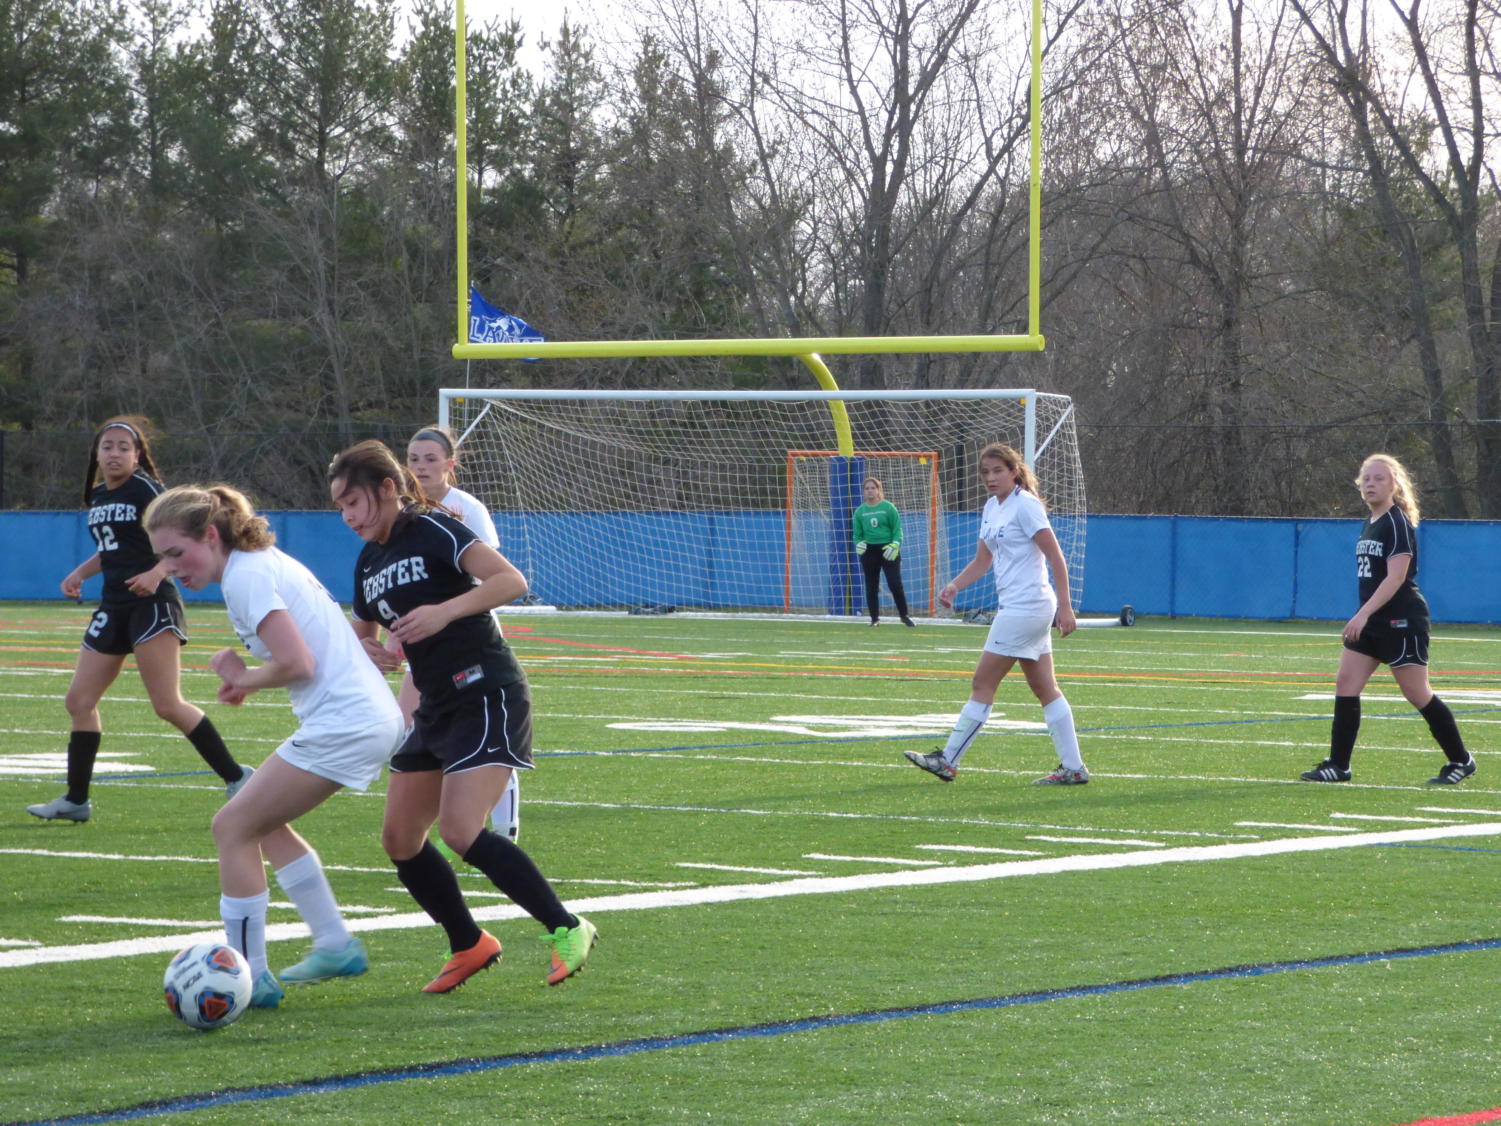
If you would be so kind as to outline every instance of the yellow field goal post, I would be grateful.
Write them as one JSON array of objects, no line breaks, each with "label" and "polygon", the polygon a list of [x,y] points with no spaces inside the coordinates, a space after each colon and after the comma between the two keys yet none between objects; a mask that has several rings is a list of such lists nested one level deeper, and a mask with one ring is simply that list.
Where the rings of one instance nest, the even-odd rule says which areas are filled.
[{"label": "yellow field goal post", "polygon": [[1032,0],[1029,54],[1030,79],[1029,88],[1027,326],[1025,333],[909,336],[557,341],[538,343],[470,343],[469,182],[467,123],[467,27],[464,0],[455,0],[455,97],[457,254],[456,333],[452,354],[459,359],[489,359],[705,356],[785,356],[801,358],[813,370],[826,390],[834,386],[818,356],[855,354],[957,353],[1043,351],[1046,343],[1041,331],[1042,70],[1043,0]]}]

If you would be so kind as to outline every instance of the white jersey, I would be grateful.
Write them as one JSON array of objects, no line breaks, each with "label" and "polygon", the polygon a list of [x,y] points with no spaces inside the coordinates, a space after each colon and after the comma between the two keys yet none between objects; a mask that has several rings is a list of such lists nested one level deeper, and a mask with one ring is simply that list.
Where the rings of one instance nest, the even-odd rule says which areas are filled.
[{"label": "white jersey", "polygon": [[389,685],[365,652],[342,608],[304,565],[275,547],[259,551],[231,551],[221,579],[221,589],[232,626],[253,656],[265,662],[272,656],[255,631],[272,611],[287,610],[316,662],[312,677],[287,685],[294,713],[304,728],[362,731],[391,717],[401,718]]},{"label": "white jersey", "polygon": [[461,521],[474,532],[481,541],[493,548],[499,550],[499,542],[498,535],[491,516],[483,504],[475,496],[455,487],[451,487],[439,503],[445,508],[456,514]]},{"label": "white jersey", "polygon": [[1057,596],[1050,583],[1046,559],[1033,537],[1040,531],[1051,527],[1043,504],[1035,495],[1018,486],[1003,501],[991,496],[982,512],[979,538],[993,555],[992,567],[1000,606],[1008,610],[1057,610]]}]

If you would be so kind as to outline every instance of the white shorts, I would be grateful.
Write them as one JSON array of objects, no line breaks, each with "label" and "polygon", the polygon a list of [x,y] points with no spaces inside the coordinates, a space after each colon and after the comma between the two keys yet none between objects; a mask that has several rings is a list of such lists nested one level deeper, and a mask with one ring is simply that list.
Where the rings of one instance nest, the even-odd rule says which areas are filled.
[{"label": "white shorts", "polygon": [[987,652],[1014,658],[1035,660],[1051,652],[1051,630],[1056,610],[1047,608],[1005,609],[998,610],[992,622],[983,648]]},{"label": "white shorts", "polygon": [[368,727],[352,731],[305,727],[298,730],[274,752],[291,765],[355,790],[364,791],[376,780],[403,736],[403,724],[397,712]]}]

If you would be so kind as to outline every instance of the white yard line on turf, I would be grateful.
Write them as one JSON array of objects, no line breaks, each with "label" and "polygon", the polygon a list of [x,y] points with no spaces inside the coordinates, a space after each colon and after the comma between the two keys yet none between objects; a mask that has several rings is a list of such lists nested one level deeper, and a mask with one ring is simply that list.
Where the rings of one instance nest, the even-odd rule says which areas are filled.
[{"label": "white yard line on turf", "polygon": [[1462,815],[1495,816],[1501,816],[1501,810],[1475,809],[1467,809],[1448,807],[1428,807],[1417,807],[1420,812],[1431,812]]},{"label": "white yard line on turf", "polygon": [[[1148,832],[1155,836],[1170,836],[1224,840],[1258,838],[1258,834],[1135,828],[1124,829],[1104,826],[1074,825],[981,818],[944,817],[915,814],[862,813],[826,810],[773,810],[750,807],[708,807],[687,805],[593,802],[552,799],[528,799],[528,804],[600,809],[617,809],[704,814],[726,814],[762,817],[797,817],[817,819],[917,822],[927,826],[950,825],[1015,828],[1069,832],[1137,834]],[[987,773],[1027,776],[1036,772],[979,768],[965,773]],[[1108,777],[1156,777],[1156,776],[1112,775]],[[1239,781],[1260,781],[1254,778]],[[902,763],[910,771],[910,764]]]},{"label": "white yard line on turf", "polygon": [[674,866],[684,868],[757,874],[795,876],[814,876],[823,874],[817,871],[728,865],[712,863],[688,862],[676,862]]},{"label": "white yard line on turf", "polygon": [[985,854],[1000,854],[1030,856],[1043,856],[1047,853],[1036,850],[1012,849],[996,847],[941,844],[920,844],[912,846],[917,849],[925,850]]},{"label": "white yard line on turf", "polygon": [[1024,839],[1054,843],[1070,843],[1114,845],[1129,844],[1139,847],[1148,848],[1163,848],[1168,847],[1166,843],[1135,839],[1127,840],[1071,836],[1027,835]]},{"label": "white yard line on turf", "polygon": [[1346,831],[1344,827],[1338,826],[1298,823],[1281,823],[1258,821],[1236,821],[1236,826],[1319,831],[1339,833]]},{"label": "white yard line on turf", "polygon": [[[175,862],[218,865],[217,857],[201,857],[177,855],[141,855],[110,853],[54,850],[35,848],[0,848],[0,855],[17,855],[38,856],[63,859],[102,860],[137,862]],[[327,871],[339,871],[384,874],[389,875],[391,871],[390,867],[371,867],[338,865],[325,863],[321,866]]]},{"label": "white yard line on turf", "polygon": [[871,863],[889,864],[915,866],[939,866],[944,862],[914,859],[863,855],[827,854],[817,852],[804,854],[802,858],[844,862]]},{"label": "white yard line on turf", "polygon": [[[1501,821],[1350,834],[1338,837],[1307,837],[1048,858],[851,875],[802,878],[758,884],[736,884],[602,896],[571,901],[569,909],[599,918],[614,912],[667,909],[810,895],[838,895],[897,887],[914,888],[1021,877],[1243,859],[1384,845],[1404,845],[1429,841],[1501,836]],[[98,943],[0,951],[0,970],[44,964],[173,953],[195,942],[220,940],[223,931],[217,929],[172,935],[162,935]],[[359,932],[433,927],[425,912],[412,912],[378,918],[350,920],[349,930]],[[525,912],[511,903],[475,909],[474,916],[479,921],[525,918]],[[306,940],[306,926],[300,922],[267,926],[267,940]]]}]

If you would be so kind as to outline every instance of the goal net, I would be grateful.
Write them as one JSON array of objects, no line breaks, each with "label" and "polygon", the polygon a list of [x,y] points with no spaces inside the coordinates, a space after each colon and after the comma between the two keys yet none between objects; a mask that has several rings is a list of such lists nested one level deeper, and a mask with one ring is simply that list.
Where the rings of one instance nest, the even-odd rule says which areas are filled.
[{"label": "goal net", "polygon": [[[864,477],[879,476],[903,523],[902,575],[915,612],[948,615],[936,602],[936,591],[973,557],[985,492],[978,475],[977,454],[990,441],[1011,443],[1033,467],[1070,569],[1073,600],[1077,606],[1084,582],[1085,497],[1072,406],[1069,397],[1026,390],[903,392],[559,391],[469,388],[440,390],[439,415],[460,440],[460,484],[492,510],[504,554],[522,570],[539,600],[560,608],[865,614],[863,579],[853,549],[851,519]],[[953,612],[995,608],[994,585],[985,579],[964,591]]]},{"label": "goal net", "polygon": [[[946,552],[939,536],[939,453],[856,451],[847,457],[835,451],[788,451],[784,591],[784,607],[789,610],[821,596],[830,614],[853,614],[865,610],[863,576],[854,557],[853,514],[863,502],[863,481],[870,476],[880,479],[884,498],[895,506],[902,521],[900,557],[903,585],[911,612],[932,615],[941,609],[936,598],[939,574],[946,574]],[[879,586],[882,606],[893,606],[889,590],[884,582]]]}]

